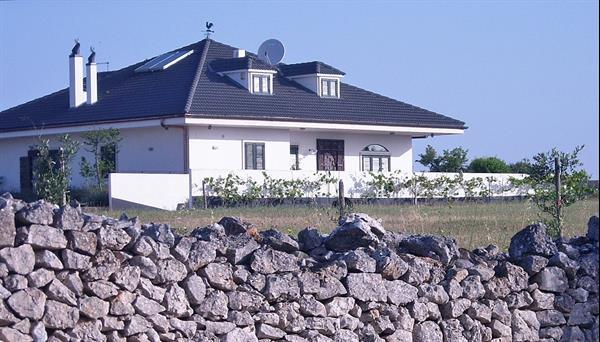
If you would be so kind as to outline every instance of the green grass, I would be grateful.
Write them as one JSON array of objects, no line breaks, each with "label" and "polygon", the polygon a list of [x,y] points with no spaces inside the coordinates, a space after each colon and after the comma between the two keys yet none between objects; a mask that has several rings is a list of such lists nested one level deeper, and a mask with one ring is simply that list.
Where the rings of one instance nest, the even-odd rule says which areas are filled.
[{"label": "green grass", "polygon": [[[489,203],[455,203],[451,205],[400,205],[378,206],[364,205],[356,206],[353,211],[366,213],[373,217],[381,218],[386,229],[400,232],[445,235],[455,238],[462,247],[470,249],[490,244],[494,244],[506,249],[513,235],[528,224],[538,221],[537,210],[529,201],[501,201]],[[318,227],[322,232],[328,232],[335,227],[338,213],[336,209],[327,207],[248,207],[187,210],[172,212],[155,210],[128,210],[111,212],[101,208],[89,208],[89,211],[117,218],[123,211],[129,216],[139,216],[143,222],[167,223],[182,233],[197,227],[216,222],[223,216],[239,216],[254,224],[259,230],[273,228],[292,234],[308,226]],[[599,202],[597,198],[579,202],[565,209],[564,235],[568,237],[585,234],[589,217],[598,214]]]}]

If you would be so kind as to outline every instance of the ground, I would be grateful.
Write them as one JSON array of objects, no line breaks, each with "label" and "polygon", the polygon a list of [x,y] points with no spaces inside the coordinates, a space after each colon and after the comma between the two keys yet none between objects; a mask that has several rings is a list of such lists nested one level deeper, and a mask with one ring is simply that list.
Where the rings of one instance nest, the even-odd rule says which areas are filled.
[{"label": "ground", "polygon": [[[476,247],[494,244],[506,250],[513,235],[528,224],[538,221],[537,209],[530,201],[508,201],[488,203],[461,203],[428,205],[356,206],[353,211],[366,213],[373,217],[382,219],[384,227],[389,230],[405,232],[444,235],[454,237],[461,247],[472,249]],[[239,216],[254,224],[259,230],[273,228],[292,234],[308,226],[318,227],[322,232],[329,232],[335,225],[338,214],[336,208],[324,207],[254,207],[202,209],[171,212],[158,210],[154,211],[124,210],[128,216],[139,216],[143,222],[167,223],[181,232],[216,222],[223,216]],[[599,213],[599,202],[597,197],[574,204],[565,210],[564,235],[568,237],[585,234],[589,217]],[[118,218],[122,211],[112,212],[105,209],[94,209],[90,211]]]}]

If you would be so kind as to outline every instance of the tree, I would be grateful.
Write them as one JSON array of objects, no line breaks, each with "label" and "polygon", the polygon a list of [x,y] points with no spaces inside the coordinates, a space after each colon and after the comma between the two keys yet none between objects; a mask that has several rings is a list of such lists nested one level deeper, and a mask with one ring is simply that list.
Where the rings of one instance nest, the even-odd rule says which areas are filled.
[{"label": "tree", "polygon": [[511,172],[510,167],[503,160],[496,157],[480,157],[472,160],[468,168],[469,172],[482,173],[507,173]]},{"label": "tree", "polygon": [[92,154],[93,158],[91,164],[85,157],[81,157],[80,168],[80,173],[83,177],[91,180],[96,183],[99,190],[103,190],[103,186],[108,173],[116,171],[116,156],[118,152],[118,144],[122,139],[120,136],[120,130],[111,128],[109,129],[89,131],[82,134],[84,147],[84,150]]},{"label": "tree", "polygon": [[51,150],[49,139],[42,139],[32,148],[38,152],[33,164],[33,182],[35,194],[40,198],[63,205],[67,203],[68,190],[70,185],[71,169],[70,164],[79,148],[79,142],[72,139],[69,135],[65,134],[58,139],[60,145],[57,150]]},{"label": "tree", "polygon": [[430,145],[427,145],[425,153],[418,156],[421,158],[416,161],[429,168],[430,172],[461,172],[466,170],[465,166],[468,160],[467,157],[468,150],[463,149],[462,147],[458,147],[451,150],[444,150],[441,156],[438,155],[436,150]]},{"label": "tree", "polygon": [[[518,182],[528,185],[533,192],[531,198],[540,211],[540,218],[549,228],[549,232],[553,235],[560,237],[562,236],[562,224],[564,213],[563,208],[570,206],[578,201],[587,197],[595,192],[595,189],[589,186],[589,176],[586,171],[581,168],[583,165],[577,156],[584,147],[583,145],[575,148],[573,152],[569,153],[562,152],[555,148],[550,151],[543,153],[539,153],[533,157],[533,162],[531,165],[531,172],[529,176]],[[560,160],[560,166],[561,196],[559,202],[557,193],[555,189],[555,168],[554,161],[556,157]]]},{"label": "tree", "polygon": [[523,160],[510,164],[510,169],[512,173],[530,174],[532,172],[532,168],[531,161],[528,159],[523,159]]}]

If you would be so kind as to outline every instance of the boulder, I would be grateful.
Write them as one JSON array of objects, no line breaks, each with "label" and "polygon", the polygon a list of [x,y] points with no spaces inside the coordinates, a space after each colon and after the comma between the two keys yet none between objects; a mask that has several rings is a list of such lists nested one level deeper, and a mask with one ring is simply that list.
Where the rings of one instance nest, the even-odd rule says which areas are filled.
[{"label": "boulder", "polygon": [[289,253],[292,253],[299,250],[299,246],[298,242],[288,235],[278,231],[274,229],[268,229],[270,230],[260,232],[260,236],[262,240],[262,242],[274,249],[277,250]]},{"label": "boulder", "polygon": [[230,236],[227,241],[225,254],[229,262],[234,265],[245,263],[250,257],[253,252],[261,246],[250,236],[246,234],[240,234],[236,236]]},{"label": "boulder", "polygon": [[599,222],[599,217],[597,216],[591,216],[588,222],[588,225],[587,238],[592,241],[597,242],[599,241],[600,237],[599,238],[600,233]]},{"label": "boulder", "polygon": [[387,291],[388,301],[396,305],[405,305],[414,301],[417,299],[417,295],[419,291],[417,288],[401,280],[397,280],[395,281],[385,281],[385,287]]},{"label": "boulder", "polygon": [[109,302],[100,299],[96,297],[91,296],[87,296],[79,299],[79,310],[81,314],[91,319],[98,319],[107,316],[109,312]]},{"label": "boulder", "polygon": [[34,224],[43,225],[49,225],[53,223],[54,211],[55,207],[51,204],[43,200],[39,200],[34,202],[26,204],[23,208],[18,211],[15,216],[16,222],[19,226],[26,226]]},{"label": "boulder", "polygon": [[432,321],[427,321],[416,324],[413,331],[413,342],[443,342],[443,335],[439,325]]},{"label": "boulder", "polygon": [[324,237],[320,233],[317,228],[312,227],[308,227],[298,232],[299,248],[305,252],[309,252],[314,249],[320,246],[324,242]]},{"label": "boulder", "polygon": [[73,230],[71,231],[67,231],[66,235],[69,242],[69,248],[77,252],[82,253],[88,255],[92,255],[96,254],[97,246],[97,235],[93,232],[86,232]]},{"label": "boulder", "polygon": [[9,205],[2,207],[0,206],[0,248],[7,247],[13,247],[15,242],[16,233],[15,220],[15,216],[11,206]]},{"label": "boulder", "polygon": [[24,242],[29,244],[38,249],[58,250],[63,249],[67,247],[67,240],[62,230],[48,226],[34,224],[29,227],[27,237]]},{"label": "boulder", "polygon": [[410,235],[399,241],[399,247],[415,255],[432,258],[433,259],[440,260],[442,263],[447,264],[459,257],[458,245],[454,239],[447,237],[431,235]]},{"label": "boulder", "polygon": [[25,244],[18,247],[5,247],[0,250],[0,261],[4,263],[8,269],[8,270],[22,275],[26,275],[30,273],[34,270],[35,262],[35,254],[31,246],[32,245]]},{"label": "boulder", "polygon": [[538,273],[532,278],[532,282],[538,284],[540,290],[558,293],[561,293],[566,291],[568,287],[568,280],[565,273],[561,268],[555,267],[547,267]]},{"label": "boulder", "polygon": [[76,324],[79,319],[79,311],[77,308],[69,306],[65,304],[51,300],[47,300],[45,307],[45,312],[43,316],[42,321],[46,328],[51,329],[65,329],[74,328]]},{"label": "boulder", "polygon": [[364,249],[358,249],[347,252],[343,258],[347,266],[348,271],[355,272],[375,273],[376,267],[377,263],[375,259],[370,256]]},{"label": "boulder", "polygon": [[44,306],[46,303],[46,295],[40,290],[33,288],[26,288],[11,295],[6,302],[11,309],[16,313],[16,315],[22,318],[27,318],[35,320],[39,320],[44,315]]},{"label": "boulder", "polygon": [[130,243],[131,239],[129,235],[126,231],[120,228],[116,227],[104,227],[104,226],[99,229],[98,234],[98,243],[100,248],[104,248],[112,250],[121,250]]},{"label": "boulder", "polygon": [[262,274],[270,274],[278,272],[295,272],[299,270],[298,261],[294,255],[269,248],[260,248],[253,253],[250,265],[251,269]]},{"label": "boulder", "polygon": [[225,291],[230,291],[235,289],[236,285],[233,279],[233,273],[231,265],[227,264],[215,263],[211,263],[201,270],[201,273],[209,283],[213,287]]},{"label": "boulder", "polygon": [[238,217],[224,217],[217,223],[224,228],[226,235],[237,235],[245,233],[245,232],[253,226],[249,223],[244,221]]},{"label": "boulder", "polygon": [[528,255],[538,255],[546,257],[551,257],[559,250],[546,231],[546,225],[539,223],[528,226],[513,236],[510,243],[509,252],[510,257],[514,260],[518,260]]},{"label": "boulder", "polygon": [[379,237],[383,236],[385,232],[379,223],[365,214],[351,214],[340,221],[340,225],[334,229],[330,235],[326,237],[324,243],[326,248],[330,250],[342,252],[362,247],[376,246],[379,242]]},{"label": "boulder", "polygon": [[155,279],[155,283],[160,284],[177,282],[181,281],[186,278],[187,272],[186,267],[183,263],[173,258],[171,259],[158,260],[156,263],[157,270],[157,274]]},{"label": "boulder", "polygon": [[71,204],[63,206],[55,212],[53,219],[53,226],[60,229],[65,230],[81,230],[85,222],[82,214],[80,205],[76,202],[72,202]]},{"label": "boulder", "polygon": [[356,273],[351,273],[346,277],[345,284],[348,291],[348,295],[353,297],[361,301],[387,302],[388,296],[387,289],[380,274]]}]

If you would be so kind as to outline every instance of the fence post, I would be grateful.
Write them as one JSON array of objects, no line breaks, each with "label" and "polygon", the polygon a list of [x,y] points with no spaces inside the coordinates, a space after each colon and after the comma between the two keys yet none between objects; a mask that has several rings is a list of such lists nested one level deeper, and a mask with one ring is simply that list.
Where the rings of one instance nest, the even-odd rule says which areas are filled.
[{"label": "fence post", "polygon": [[556,207],[557,221],[559,238],[562,238],[562,228],[561,209],[562,205],[561,192],[561,172],[560,161],[559,157],[555,157],[554,163],[555,169],[555,180],[556,202]]},{"label": "fence post", "polygon": [[206,188],[205,181],[203,178],[202,182],[202,186],[203,200],[203,208],[206,209],[208,208],[208,205],[206,193]]},{"label": "fence post", "polygon": [[340,179],[339,182],[338,196],[338,200],[339,214],[340,218],[342,218],[344,214],[345,205],[344,190],[344,185],[343,180]]}]

